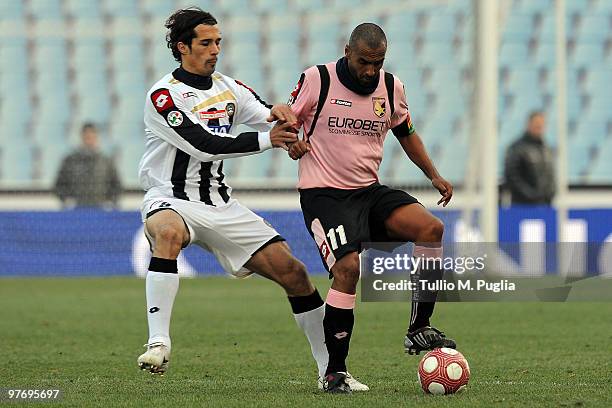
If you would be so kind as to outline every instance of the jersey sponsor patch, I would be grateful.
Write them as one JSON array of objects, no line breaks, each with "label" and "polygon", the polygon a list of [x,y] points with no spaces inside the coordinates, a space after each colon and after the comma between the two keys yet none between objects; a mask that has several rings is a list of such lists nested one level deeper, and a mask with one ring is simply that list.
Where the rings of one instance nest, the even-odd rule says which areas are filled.
[{"label": "jersey sponsor patch", "polygon": [[386,111],[386,98],[374,97],[372,99],[373,106],[373,110],[374,112],[377,117],[381,118],[385,115]]},{"label": "jersey sponsor patch", "polygon": [[330,101],[331,104],[339,105],[344,106],[351,107],[353,102],[344,100],[332,98]]},{"label": "jersey sponsor patch", "polygon": [[167,121],[170,126],[172,127],[176,127],[180,126],[183,122],[183,114],[179,111],[174,110],[168,113],[167,117]]},{"label": "jersey sponsor patch", "polygon": [[216,110],[212,111],[199,111],[198,113],[199,119],[203,120],[207,120],[224,118],[228,116],[228,113],[224,110]]},{"label": "jersey sponsor patch", "polygon": [[297,97],[298,96],[305,78],[305,74],[303,73],[302,73],[298,82],[295,87],[293,91],[291,92],[290,97],[287,103],[290,107],[296,101]]},{"label": "jersey sponsor patch", "polygon": [[183,98],[196,97],[196,94],[193,92],[186,92],[182,94],[182,96]]},{"label": "jersey sponsor patch", "polygon": [[152,102],[157,112],[162,112],[169,109],[173,108],[175,105],[170,94],[170,91],[166,89],[160,89],[152,94],[151,97]]}]

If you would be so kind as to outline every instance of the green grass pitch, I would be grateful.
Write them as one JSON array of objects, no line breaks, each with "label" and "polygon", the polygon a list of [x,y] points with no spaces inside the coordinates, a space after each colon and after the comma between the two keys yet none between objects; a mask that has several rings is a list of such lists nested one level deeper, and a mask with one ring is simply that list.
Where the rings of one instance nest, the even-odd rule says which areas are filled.
[{"label": "green grass pitch", "polygon": [[[219,277],[183,280],[175,305],[172,325],[173,351],[169,372],[163,377],[154,377],[137,369],[136,362],[147,336],[143,281],[133,278],[79,279],[0,279],[0,343],[3,359],[0,369],[0,388],[60,388],[64,398],[55,406],[220,406],[283,406],[306,407],[310,406],[389,407],[393,406],[444,407],[612,407],[612,303],[447,303],[438,305],[434,322],[456,340],[471,366],[472,377],[466,392],[453,396],[429,396],[422,393],[415,374],[419,358],[404,355],[402,344],[409,308],[407,303],[358,303],[349,364],[349,370],[372,388],[370,392],[344,396],[325,395],[316,389],[316,369],[304,336],[295,323],[282,290],[267,280],[256,278],[239,281]],[[316,279],[320,292],[327,293],[328,280]]]}]

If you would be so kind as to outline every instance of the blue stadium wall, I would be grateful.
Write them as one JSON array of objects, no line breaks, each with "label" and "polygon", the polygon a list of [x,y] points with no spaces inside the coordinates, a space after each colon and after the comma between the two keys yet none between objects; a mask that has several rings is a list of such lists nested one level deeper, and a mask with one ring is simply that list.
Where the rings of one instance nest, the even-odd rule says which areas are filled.
[{"label": "blue stadium wall", "polygon": [[[142,236],[140,214],[133,211],[126,212],[85,209],[68,211],[52,212],[0,212],[0,276],[105,276],[137,274],[137,258],[145,259],[149,254]],[[320,274],[325,273],[316,249],[304,225],[301,211],[260,211],[260,215],[267,219],[287,240],[297,258],[303,261],[311,273]],[[499,241],[510,242],[519,242],[521,224],[526,221],[541,220],[544,226],[546,242],[556,242],[557,236],[554,208],[515,208],[499,210]],[[612,209],[581,209],[569,211],[569,219],[582,219],[587,228],[586,240],[590,243],[599,243],[612,240]],[[193,245],[184,251],[185,260],[200,274],[207,275],[224,274],[213,256]],[[456,211],[445,211],[436,213],[446,224],[445,240],[454,240],[454,228],[460,214]],[[589,264],[596,265],[599,254],[595,251],[589,255]]]}]

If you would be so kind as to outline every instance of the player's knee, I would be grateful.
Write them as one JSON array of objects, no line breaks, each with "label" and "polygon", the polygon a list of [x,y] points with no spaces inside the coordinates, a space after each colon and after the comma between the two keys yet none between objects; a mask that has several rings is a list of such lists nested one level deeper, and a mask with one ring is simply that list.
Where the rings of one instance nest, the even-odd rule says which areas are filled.
[{"label": "player's knee", "polygon": [[281,275],[280,284],[291,294],[310,292],[311,286],[306,269],[303,263],[294,258],[290,258],[287,263],[284,273]]},{"label": "player's knee", "polygon": [[426,242],[441,242],[444,232],[444,225],[440,219],[433,217],[422,229],[419,235],[419,241]]},{"label": "player's knee", "polygon": [[336,281],[352,286],[356,286],[359,279],[359,257],[357,253],[353,253],[347,255],[342,258],[336,263],[332,269],[332,273]]},{"label": "player's knee", "polygon": [[155,239],[156,243],[161,245],[174,248],[178,247],[179,251],[181,247],[183,242],[183,231],[175,226],[173,225],[167,224],[159,227],[155,235]]}]

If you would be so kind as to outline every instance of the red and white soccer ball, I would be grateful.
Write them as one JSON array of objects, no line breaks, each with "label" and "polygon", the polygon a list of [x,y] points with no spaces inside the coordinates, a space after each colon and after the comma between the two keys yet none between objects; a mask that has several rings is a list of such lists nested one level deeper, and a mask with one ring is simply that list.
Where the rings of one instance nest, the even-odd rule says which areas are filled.
[{"label": "red and white soccer ball", "polygon": [[436,395],[452,394],[462,390],[467,385],[470,375],[470,369],[467,361],[459,351],[448,348],[437,348],[424,355],[423,359],[420,361],[418,369],[418,376],[422,387],[425,392]]}]

